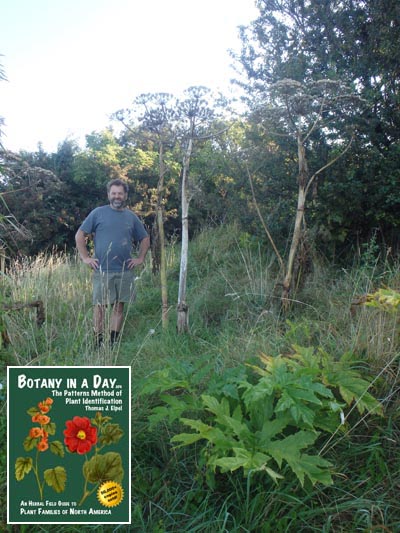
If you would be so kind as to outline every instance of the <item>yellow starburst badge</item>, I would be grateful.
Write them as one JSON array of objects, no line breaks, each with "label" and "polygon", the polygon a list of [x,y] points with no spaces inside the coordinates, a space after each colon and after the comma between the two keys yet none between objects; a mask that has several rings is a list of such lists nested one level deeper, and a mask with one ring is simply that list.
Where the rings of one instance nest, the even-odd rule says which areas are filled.
[{"label": "yellow starburst badge", "polygon": [[118,482],[112,481],[108,481],[102,483],[98,489],[97,493],[97,497],[100,503],[106,507],[114,507],[120,504],[122,500],[124,495],[123,490],[121,486]]}]

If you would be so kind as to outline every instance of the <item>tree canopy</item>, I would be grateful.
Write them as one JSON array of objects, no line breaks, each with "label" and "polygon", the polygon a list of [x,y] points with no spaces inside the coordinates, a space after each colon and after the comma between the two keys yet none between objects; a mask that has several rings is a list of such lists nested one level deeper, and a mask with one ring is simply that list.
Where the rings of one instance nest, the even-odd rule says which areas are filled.
[{"label": "tree canopy", "polygon": [[[259,217],[265,222],[281,254],[285,253],[296,210],[299,153],[298,135],[301,131],[309,178],[317,172],[310,186],[305,221],[314,246],[329,257],[354,257],[353,252],[375,235],[381,244],[394,250],[399,245],[400,204],[399,173],[400,137],[399,75],[400,63],[400,5],[396,0],[257,0],[258,16],[250,25],[240,28],[241,48],[233,54],[237,73],[234,82],[242,88],[245,107],[239,116],[232,113],[226,101],[223,120],[216,116],[216,102],[208,106],[207,128],[221,132],[221,136],[204,138],[190,157],[191,186],[196,188],[189,216],[191,233],[209,224],[234,220],[261,241],[268,242]],[[160,140],[162,132],[165,179],[163,186],[162,208],[167,238],[180,234],[180,189],[182,150],[179,146],[179,112],[185,106],[177,96],[164,94],[165,116],[160,124],[160,94],[134,96],[131,108],[115,113],[108,129],[87,134],[85,148],[68,139],[61,141],[56,153],[45,153],[39,145],[37,152],[12,154],[2,147],[0,191],[15,219],[26,227],[32,239],[2,237],[14,252],[33,254],[56,247],[72,249],[75,229],[90,209],[106,201],[105,184],[113,177],[125,179],[130,185],[130,205],[151,228],[158,200]],[[351,137],[352,143],[341,158],[334,159],[348,144]],[[191,88],[204,96],[205,88]],[[3,217],[9,212],[2,205]]]}]

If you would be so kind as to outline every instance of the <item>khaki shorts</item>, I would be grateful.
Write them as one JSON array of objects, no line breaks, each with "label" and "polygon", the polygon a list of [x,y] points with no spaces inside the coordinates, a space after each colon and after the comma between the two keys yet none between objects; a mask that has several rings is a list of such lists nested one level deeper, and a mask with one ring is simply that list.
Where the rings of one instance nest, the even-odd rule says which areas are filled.
[{"label": "khaki shorts", "polygon": [[99,304],[103,305],[112,304],[116,302],[133,302],[135,298],[134,275],[133,269],[122,272],[105,272],[95,271],[93,274],[93,305]]}]

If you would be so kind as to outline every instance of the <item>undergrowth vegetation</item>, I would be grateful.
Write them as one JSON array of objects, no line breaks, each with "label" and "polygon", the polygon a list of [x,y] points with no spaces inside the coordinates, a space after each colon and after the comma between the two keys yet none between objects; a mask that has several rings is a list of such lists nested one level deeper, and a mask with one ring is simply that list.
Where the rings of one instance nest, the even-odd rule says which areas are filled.
[{"label": "undergrowth vegetation", "polygon": [[[178,251],[172,243],[168,251],[169,326],[162,329],[159,281],[147,264],[137,275],[138,299],[127,312],[121,339],[117,347],[93,351],[90,272],[74,258],[60,254],[16,261],[1,279],[2,303],[43,300],[46,320],[40,328],[36,323],[35,309],[2,310],[0,320],[10,342],[1,346],[2,368],[0,398],[3,413],[0,420],[1,440],[6,442],[5,405],[5,365],[132,365],[132,526],[24,526],[23,531],[131,531],[155,533],[186,532],[214,533],[219,532],[393,532],[400,531],[400,473],[399,356],[400,352],[399,313],[400,266],[394,261],[381,260],[369,249],[352,269],[334,269],[317,261],[285,317],[280,314],[277,263],[252,238],[233,227],[204,230],[191,244],[189,261],[188,300],[190,308],[190,334],[177,335],[175,310],[179,269]],[[1,454],[1,486],[2,530],[18,531],[6,525],[6,495],[5,452]]]}]

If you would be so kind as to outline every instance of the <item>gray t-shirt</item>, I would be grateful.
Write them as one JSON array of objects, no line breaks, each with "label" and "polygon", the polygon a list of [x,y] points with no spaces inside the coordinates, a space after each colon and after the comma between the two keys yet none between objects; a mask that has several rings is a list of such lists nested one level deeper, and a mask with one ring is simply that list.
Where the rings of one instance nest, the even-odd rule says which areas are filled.
[{"label": "gray t-shirt", "polygon": [[80,227],[85,234],[94,234],[95,256],[100,261],[100,269],[103,271],[119,272],[123,270],[126,261],[131,258],[132,246],[133,241],[140,241],[148,235],[143,225],[137,216],[127,208],[121,211],[112,208],[108,205],[100,207],[96,208],[89,214]]}]

